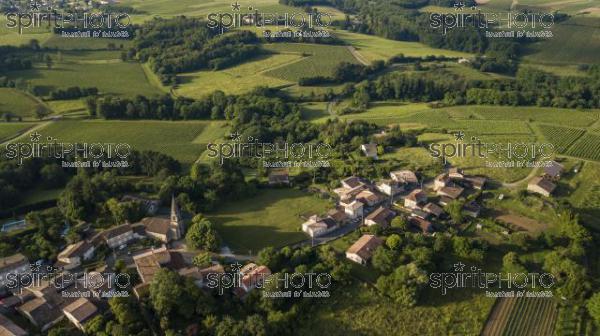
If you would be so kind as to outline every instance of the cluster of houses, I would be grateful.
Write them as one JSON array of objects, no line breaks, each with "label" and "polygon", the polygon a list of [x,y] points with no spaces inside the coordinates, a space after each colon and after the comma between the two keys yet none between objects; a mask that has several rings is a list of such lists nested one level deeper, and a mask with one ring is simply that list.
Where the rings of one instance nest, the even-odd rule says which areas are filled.
[{"label": "cluster of houses", "polygon": [[[143,218],[140,222],[132,224],[127,223],[99,232],[88,240],[84,240],[68,246],[58,255],[58,261],[56,267],[69,270],[80,266],[84,261],[92,259],[96,250],[104,244],[112,249],[116,249],[124,247],[132,241],[145,238],[152,238],[166,244],[180,239],[184,236],[186,227],[185,221],[174,198],[172,198],[170,216],[155,216]],[[145,208],[148,214],[155,214],[160,204],[159,201],[141,199],[141,203]]]},{"label": "cluster of houses", "polygon": [[412,171],[406,170],[390,172],[390,179],[384,179],[374,183],[355,176],[349,177],[341,180],[341,187],[333,190],[339,199],[337,206],[329,211],[325,216],[313,215],[302,225],[302,230],[312,237],[318,237],[326,234],[350,222],[363,224],[367,226],[378,225],[385,227],[389,226],[396,213],[390,207],[394,198],[402,192],[417,185],[419,180]]},{"label": "cluster of houses", "polygon": [[0,259],[0,276],[2,280],[2,287],[6,288],[8,275],[18,276],[23,282],[27,282],[27,286],[13,288],[15,284],[11,282],[10,286],[14,295],[5,297],[0,302],[0,335],[28,335],[28,333],[8,318],[8,314],[18,313],[25,317],[32,324],[43,332],[66,317],[70,321],[76,326],[83,330],[83,324],[98,314],[102,309],[106,309],[106,302],[102,302],[100,293],[110,290],[112,284],[106,282],[99,285],[89,279],[99,277],[101,273],[93,272],[82,278],[58,276],[54,278],[47,278],[33,275],[30,264],[26,257],[22,253]]},{"label": "cluster of houses", "polygon": [[544,168],[542,175],[535,177],[528,182],[527,189],[528,191],[542,195],[546,197],[550,197],[556,188],[556,182],[560,179],[564,171],[564,167],[559,163],[554,161],[550,161]]},{"label": "cluster of houses", "polygon": [[[381,199],[389,199],[393,202],[396,196],[403,199],[403,204],[393,203],[402,212],[406,213],[410,226],[419,230],[426,235],[434,231],[432,219],[440,219],[445,217],[444,206],[455,200],[463,199],[469,190],[482,190],[486,183],[486,178],[477,176],[467,176],[459,168],[451,168],[446,172],[441,174],[434,179],[431,189],[436,194],[435,201],[430,199],[427,193],[419,183],[418,179],[414,172],[407,170],[394,171],[390,173],[390,179],[381,180],[373,186],[356,177],[352,177],[342,181],[342,187],[333,191],[340,196],[340,206],[345,209],[347,214],[352,214],[355,208],[366,208],[370,205],[372,210],[364,220],[363,224],[368,226],[378,224],[387,227],[398,213],[382,203]],[[346,251],[346,258],[361,264],[366,264],[375,250],[384,242],[374,235],[364,235]],[[480,215],[481,207],[476,201],[470,201],[463,205],[462,212],[476,219]],[[379,196],[379,203],[369,203],[365,196],[372,194]],[[358,207],[352,206],[358,202]]]}]

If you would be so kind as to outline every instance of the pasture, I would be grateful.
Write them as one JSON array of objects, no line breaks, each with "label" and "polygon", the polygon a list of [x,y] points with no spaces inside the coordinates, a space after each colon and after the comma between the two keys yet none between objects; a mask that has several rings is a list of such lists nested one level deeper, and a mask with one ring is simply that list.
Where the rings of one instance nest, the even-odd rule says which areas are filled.
[{"label": "pasture", "polygon": [[212,136],[216,136],[214,127],[218,127],[223,123],[215,121],[182,121],[178,122],[164,121],[110,121],[98,120],[80,121],[67,120],[53,122],[38,131],[43,137],[50,136],[66,143],[127,143],[133,148],[139,150],[150,150],[164,153],[171,156],[185,164],[192,164],[206,148],[205,141]]},{"label": "pasture", "polygon": [[70,50],[105,50],[109,49],[109,44],[113,44],[117,48],[124,50],[130,48],[133,44],[132,40],[112,38],[65,38],[55,34],[43,42],[43,46],[53,49]]},{"label": "pasture", "polygon": [[0,88],[0,114],[9,113],[14,116],[26,118],[30,117],[34,117],[36,107],[40,105],[34,98],[23,92],[12,88]]},{"label": "pasture", "polygon": [[222,206],[213,213],[207,214],[208,218],[215,224],[225,244],[237,253],[244,254],[250,253],[255,254],[262,248],[269,246],[279,247],[305,240],[309,237],[301,231],[301,225],[304,221],[300,215],[321,214],[333,206],[329,201],[321,199],[314,195],[293,189],[265,189],[259,191],[257,195],[240,201],[233,201]]},{"label": "pasture", "polygon": [[52,35],[51,29],[45,26],[37,28],[24,29],[20,34],[17,28],[8,28],[7,25],[9,23],[5,15],[0,15],[0,45],[6,45],[19,46],[23,44],[27,44],[31,39],[35,39],[42,43],[49,39]]}]

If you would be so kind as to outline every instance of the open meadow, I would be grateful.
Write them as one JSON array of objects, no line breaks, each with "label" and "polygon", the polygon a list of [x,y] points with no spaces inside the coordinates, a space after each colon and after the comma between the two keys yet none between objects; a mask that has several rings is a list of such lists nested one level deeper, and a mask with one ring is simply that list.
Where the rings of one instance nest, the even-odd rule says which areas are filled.
[{"label": "open meadow", "polygon": [[18,135],[32,127],[38,125],[35,123],[30,123],[12,122],[8,123],[4,122],[0,122],[0,143],[12,138]]},{"label": "open meadow", "polygon": [[13,115],[13,116],[26,118],[34,116],[36,108],[40,105],[34,98],[23,92],[12,88],[0,88],[0,114],[9,113]]},{"label": "open meadow", "polygon": [[248,199],[225,204],[218,208],[216,212],[207,214],[224,240],[224,244],[237,253],[244,254],[250,252],[255,253],[262,248],[269,246],[279,247],[305,240],[309,237],[301,231],[301,224],[305,221],[300,216],[325,213],[332,205],[329,201],[321,199],[314,195],[293,189],[260,189],[256,195]]}]

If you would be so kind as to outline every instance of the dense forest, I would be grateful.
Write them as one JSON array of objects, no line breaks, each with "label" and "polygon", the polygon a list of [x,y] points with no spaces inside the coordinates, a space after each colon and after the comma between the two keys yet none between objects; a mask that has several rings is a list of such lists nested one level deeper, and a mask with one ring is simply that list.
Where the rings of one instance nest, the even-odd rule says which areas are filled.
[{"label": "dense forest", "polygon": [[257,37],[254,33],[247,31],[237,31],[220,35],[218,30],[209,29],[205,22],[199,19],[182,17],[178,17],[169,20],[157,18],[142,25],[136,32],[134,42],[138,59],[142,62],[148,62],[153,70],[165,84],[175,84],[175,74],[183,72],[204,69],[219,70],[246,60],[262,52]]}]

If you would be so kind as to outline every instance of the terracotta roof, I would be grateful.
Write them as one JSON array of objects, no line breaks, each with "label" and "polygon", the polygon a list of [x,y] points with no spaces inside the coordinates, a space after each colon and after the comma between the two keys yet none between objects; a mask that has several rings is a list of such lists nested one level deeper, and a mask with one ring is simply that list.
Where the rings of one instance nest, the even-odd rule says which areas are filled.
[{"label": "terracotta roof", "polygon": [[161,267],[171,262],[171,255],[167,249],[165,247],[155,250],[151,250],[133,257],[134,262],[137,270],[141,278],[142,282],[151,282],[155,274],[159,271]]},{"label": "terracotta roof", "polygon": [[91,244],[90,244],[86,241],[80,241],[80,242],[67,246],[58,256],[58,258],[69,258],[73,257],[82,256],[91,248]]},{"label": "terracotta roof", "polygon": [[415,201],[420,201],[421,199],[426,198],[426,194],[420,189],[415,189],[407,196],[405,197],[408,199],[417,202]]},{"label": "terracotta roof", "polygon": [[350,188],[354,188],[360,186],[362,183],[360,179],[360,178],[353,176],[351,177],[349,177],[343,180],[342,179],[342,183],[350,187]]},{"label": "terracotta roof", "polygon": [[41,328],[61,318],[62,316],[60,309],[57,309],[48,303],[45,299],[41,298],[35,298],[18,307],[18,310],[24,313],[30,317],[33,323],[37,326]]},{"label": "terracotta roof", "polygon": [[96,314],[98,310],[96,306],[92,302],[86,298],[80,298],[63,309],[64,312],[69,313],[80,323],[83,323]]},{"label": "terracotta roof", "polygon": [[382,207],[380,207],[374,211],[365,218],[369,220],[373,221],[378,224],[386,226],[390,224],[390,222],[393,218],[395,215],[395,213],[389,209]]},{"label": "terracotta roof", "polygon": [[13,322],[2,314],[0,314],[0,336],[22,336],[27,335],[27,332]]},{"label": "terracotta roof", "polygon": [[453,187],[447,186],[438,190],[438,194],[440,194],[444,195],[453,199],[457,199],[463,193],[464,189],[465,188],[459,187]]},{"label": "terracotta roof", "polygon": [[103,232],[103,236],[108,240],[116,237],[126,233],[129,231],[132,231],[131,226],[130,224],[124,224],[113,228],[111,228]]},{"label": "terracotta roof", "polygon": [[272,274],[269,268],[265,266],[258,266],[243,276],[241,281],[244,286],[249,287],[253,287],[260,283],[262,283],[266,278]]},{"label": "terracotta roof", "polygon": [[1,258],[0,259],[0,271],[4,270],[5,269],[17,267],[21,266],[24,264],[29,264],[27,258],[23,255],[19,253],[7,257]]},{"label": "terracotta roof", "polygon": [[563,172],[564,168],[562,165],[555,161],[551,161],[549,165],[545,167],[544,168],[544,174],[545,174],[551,177],[559,177],[562,172]]},{"label": "terracotta roof", "polygon": [[141,223],[143,224],[147,232],[150,232],[167,236],[170,229],[170,219],[165,217],[147,217],[142,219]]},{"label": "terracotta roof", "polygon": [[529,183],[528,185],[533,186],[537,186],[548,192],[548,193],[552,193],[556,187],[556,185],[550,181],[541,177],[534,177]]},{"label": "terracotta roof", "polygon": [[412,217],[411,220],[412,223],[419,228],[420,228],[423,233],[427,233],[432,231],[432,223],[426,220],[416,217]]},{"label": "terracotta roof", "polygon": [[433,203],[429,203],[423,207],[423,209],[426,213],[427,212],[436,216],[439,216],[444,213],[444,209],[439,206]]},{"label": "terracotta roof", "polygon": [[395,180],[404,183],[418,183],[418,180],[415,173],[409,170],[402,170],[398,171],[394,171],[390,173],[390,176]]},{"label": "terracotta roof", "polygon": [[348,218],[347,214],[342,210],[344,209],[339,209],[335,208],[337,209],[332,209],[328,211],[327,215],[332,218],[332,219],[338,223],[342,222],[348,219]]},{"label": "terracotta roof", "polygon": [[346,252],[349,253],[356,254],[364,260],[369,260],[376,249],[383,244],[383,240],[373,235],[364,235],[356,241]]}]

